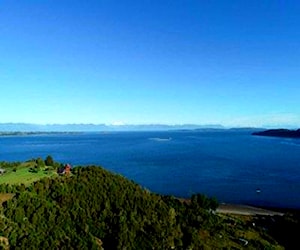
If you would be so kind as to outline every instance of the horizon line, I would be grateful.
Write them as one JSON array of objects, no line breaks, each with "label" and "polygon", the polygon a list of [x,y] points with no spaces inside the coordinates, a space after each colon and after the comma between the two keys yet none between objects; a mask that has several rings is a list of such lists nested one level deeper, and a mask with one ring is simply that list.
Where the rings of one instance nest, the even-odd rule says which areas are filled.
[{"label": "horizon line", "polygon": [[191,126],[196,127],[198,126],[202,128],[211,128],[215,127],[215,129],[219,129],[242,128],[256,129],[271,128],[297,128],[300,126],[291,125],[293,124],[288,125],[278,124],[268,124],[257,126],[259,125],[237,125],[239,124],[233,125],[226,125],[215,123],[207,123],[203,124],[191,123],[176,123],[172,124],[168,123],[126,123],[119,124],[109,123],[37,123],[17,122],[0,122],[0,125],[22,125],[45,126],[96,126],[117,127],[122,128],[120,127],[133,126],[157,126],[178,127]]}]

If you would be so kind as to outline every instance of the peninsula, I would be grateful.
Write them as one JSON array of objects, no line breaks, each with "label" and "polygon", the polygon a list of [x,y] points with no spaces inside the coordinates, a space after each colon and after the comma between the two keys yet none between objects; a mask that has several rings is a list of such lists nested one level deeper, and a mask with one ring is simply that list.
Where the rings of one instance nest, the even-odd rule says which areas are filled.
[{"label": "peninsula", "polygon": [[279,137],[292,138],[299,138],[300,140],[300,129],[296,130],[280,129],[270,129],[272,130],[268,130],[257,132],[252,133],[252,135],[263,136]]},{"label": "peninsula", "polygon": [[297,211],[293,214],[287,215],[247,206],[219,205],[216,200],[201,194],[193,194],[188,201],[182,200],[172,196],[156,194],[144,188],[120,175],[106,170],[99,166],[70,167],[70,172],[64,172],[58,171],[63,164],[55,161],[50,155],[43,160],[42,158],[32,159],[25,162],[0,162],[0,217],[0,249],[13,249],[17,248],[26,249],[125,249],[229,249],[289,249],[297,243],[296,233],[299,232],[299,219]]}]

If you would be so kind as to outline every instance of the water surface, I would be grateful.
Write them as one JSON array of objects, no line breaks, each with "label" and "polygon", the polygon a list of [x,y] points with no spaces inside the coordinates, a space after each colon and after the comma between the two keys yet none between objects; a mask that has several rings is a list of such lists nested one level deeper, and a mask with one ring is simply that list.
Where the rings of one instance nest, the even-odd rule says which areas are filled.
[{"label": "water surface", "polygon": [[[95,133],[17,136],[6,136],[0,137],[0,161],[22,161],[38,157],[46,157],[49,153],[56,161],[78,165],[87,165],[92,164],[99,165],[129,178],[154,192],[184,197],[188,197],[194,193],[198,192],[217,197],[219,201],[273,206],[300,208],[300,140],[279,138],[251,136],[251,131],[232,131],[207,132],[193,131],[147,132],[125,132]],[[257,194],[258,187],[261,191]]]}]

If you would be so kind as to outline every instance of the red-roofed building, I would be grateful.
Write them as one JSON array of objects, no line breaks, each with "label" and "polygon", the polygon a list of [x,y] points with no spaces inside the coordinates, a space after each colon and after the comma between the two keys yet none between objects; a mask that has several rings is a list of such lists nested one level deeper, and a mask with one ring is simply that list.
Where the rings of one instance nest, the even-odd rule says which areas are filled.
[{"label": "red-roofed building", "polygon": [[58,169],[58,173],[62,175],[64,174],[69,175],[71,172],[72,166],[69,164],[65,164],[65,166],[63,167]]},{"label": "red-roofed building", "polygon": [[71,172],[72,167],[71,166],[70,164],[66,164],[64,168],[64,174],[65,174],[69,175]]}]

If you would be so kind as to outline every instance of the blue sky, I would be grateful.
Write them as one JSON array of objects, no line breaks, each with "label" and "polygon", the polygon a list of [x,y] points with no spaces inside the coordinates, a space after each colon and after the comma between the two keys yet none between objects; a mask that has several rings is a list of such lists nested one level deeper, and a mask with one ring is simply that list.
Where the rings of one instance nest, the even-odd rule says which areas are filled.
[{"label": "blue sky", "polygon": [[198,124],[222,124],[226,126],[300,126],[300,5],[299,1],[273,0],[192,1],[160,0],[118,1],[110,0],[86,1],[64,0],[22,1],[0,0],[0,122],[65,123],[145,124],[152,123],[179,124],[189,123]]}]

